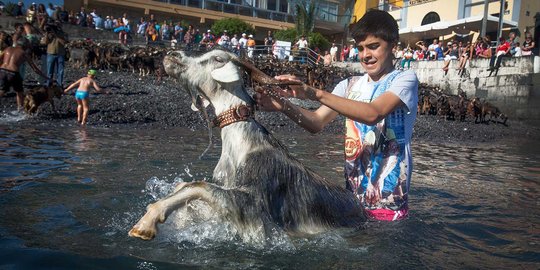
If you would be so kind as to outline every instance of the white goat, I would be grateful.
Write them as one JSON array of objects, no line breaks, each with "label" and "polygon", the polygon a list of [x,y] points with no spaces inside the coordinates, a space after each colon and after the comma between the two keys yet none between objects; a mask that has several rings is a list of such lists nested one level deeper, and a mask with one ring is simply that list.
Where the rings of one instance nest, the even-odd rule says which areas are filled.
[{"label": "white goat", "polygon": [[260,74],[261,72],[238,60],[234,54],[220,50],[214,50],[198,57],[189,57],[178,51],[169,53],[164,60],[165,71],[171,76],[180,80],[193,97],[199,94],[203,96],[214,106],[217,117],[214,123],[221,127],[222,149],[221,157],[214,171],[212,183],[202,181],[181,183],[171,195],[148,206],[146,213],[130,231],[128,235],[148,240],[156,236],[157,222],[164,222],[169,214],[190,201],[198,199],[206,202],[225,220],[232,222],[245,242],[277,226],[289,233],[318,233],[333,227],[349,226],[354,227],[363,223],[365,217],[359,202],[350,191],[327,180],[305,167],[288,153],[286,149],[262,126],[253,117],[254,102],[245,89],[239,65],[248,68],[247,72]]}]

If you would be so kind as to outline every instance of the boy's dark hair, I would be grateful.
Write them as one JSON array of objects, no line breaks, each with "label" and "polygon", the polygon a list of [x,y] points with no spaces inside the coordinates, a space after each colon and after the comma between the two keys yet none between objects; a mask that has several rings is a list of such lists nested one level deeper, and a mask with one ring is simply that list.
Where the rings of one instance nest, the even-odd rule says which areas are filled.
[{"label": "boy's dark hair", "polygon": [[378,38],[380,38],[391,44],[397,44],[399,37],[399,30],[398,25],[395,19],[387,12],[381,10],[373,9],[367,11],[361,19],[350,27],[351,35],[357,43],[366,39],[368,35],[372,35]]}]

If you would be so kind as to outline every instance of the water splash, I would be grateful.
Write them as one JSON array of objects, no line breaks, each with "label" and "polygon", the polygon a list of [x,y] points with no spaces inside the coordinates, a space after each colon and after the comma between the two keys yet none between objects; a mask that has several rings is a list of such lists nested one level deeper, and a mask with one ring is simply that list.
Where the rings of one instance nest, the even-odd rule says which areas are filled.
[{"label": "water splash", "polygon": [[192,178],[194,176],[190,173],[190,169],[186,164],[186,167],[184,169],[185,173],[190,177]]},{"label": "water splash", "polygon": [[151,196],[154,200],[158,200],[165,197],[173,192],[174,188],[180,183],[185,181],[180,177],[175,177],[173,181],[169,183],[166,179],[162,180],[154,176],[149,179],[146,183],[145,190],[144,188],[143,192]]},{"label": "water splash", "polygon": [[8,112],[4,112],[0,114],[0,124],[17,122],[22,121],[28,118],[28,115],[22,111],[14,110],[15,111]]},{"label": "water splash", "polygon": [[143,262],[139,262],[137,266],[137,269],[146,270],[153,270],[158,269],[153,263],[144,261]]}]

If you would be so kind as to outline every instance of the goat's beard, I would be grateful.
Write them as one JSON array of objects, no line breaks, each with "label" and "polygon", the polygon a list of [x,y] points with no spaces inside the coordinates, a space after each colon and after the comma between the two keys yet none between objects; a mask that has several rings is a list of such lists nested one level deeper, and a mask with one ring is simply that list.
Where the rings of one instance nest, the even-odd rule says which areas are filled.
[{"label": "goat's beard", "polygon": [[212,127],[213,127],[205,105],[204,102],[205,97],[201,95],[199,90],[195,88],[196,87],[186,85],[187,91],[192,101],[192,103],[199,112],[202,113],[202,116],[205,121],[207,125],[209,140],[208,146],[206,148],[203,152],[199,157],[199,159],[202,159],[212,146],[212,140],[213,136]]}]

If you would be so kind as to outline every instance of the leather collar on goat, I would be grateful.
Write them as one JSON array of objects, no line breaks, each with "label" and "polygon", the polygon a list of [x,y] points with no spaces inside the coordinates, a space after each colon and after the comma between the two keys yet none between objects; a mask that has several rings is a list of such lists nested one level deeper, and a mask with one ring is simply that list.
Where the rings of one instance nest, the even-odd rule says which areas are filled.
[{"label": "leather collar on goat", "polygon": [[227,110],[218,115],[213,121],[214,126],[221,128],[233,123],[241,121],[245,121],[251,118],[254,118],[254,108],[250,106],[244,105],[240,105],[235,107],[234,107]]}]

